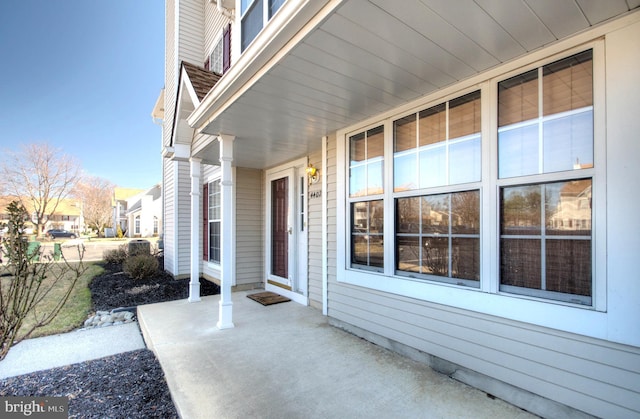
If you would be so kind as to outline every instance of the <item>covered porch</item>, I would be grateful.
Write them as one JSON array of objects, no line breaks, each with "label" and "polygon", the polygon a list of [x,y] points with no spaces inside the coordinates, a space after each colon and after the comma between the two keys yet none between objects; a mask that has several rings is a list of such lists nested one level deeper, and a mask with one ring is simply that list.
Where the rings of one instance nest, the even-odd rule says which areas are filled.
[{"label": "covered porch", "polygon": [[183,300],[138,307],[139,322],[148,347],[154,351],[164,370],[175,405],[182,418],[224,418],[257,417],[265,418],[420,417],[528,418],[534,416],[514,406],[435,371],[424,364],[384,349],[330,325],[329,319],[316,310],[291,302],[268,306],[263,306],[245,296],[258,291],[242,291],[233,294],[235,329],[219,330],[216,325],[219,296],[204,297],[201,302],[193,303]]}]

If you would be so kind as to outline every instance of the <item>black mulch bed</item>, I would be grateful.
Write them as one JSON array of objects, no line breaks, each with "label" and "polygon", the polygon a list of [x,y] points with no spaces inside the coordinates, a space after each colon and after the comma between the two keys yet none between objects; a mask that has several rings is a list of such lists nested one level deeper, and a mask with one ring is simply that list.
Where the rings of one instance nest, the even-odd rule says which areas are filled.
[{"label": "black mulch bed", "polygon": [[[150,350],[142,349],[95,360],[0,380],[0,396],[38,396],[45,397],[60,396],[69,398],[69,418],[178,418],[160,364]],[[93,307],[97,311],[188,298],[188,280],[177,280],[165,273],[160,273],[154,278],[134,281],[122,273],[119,265],[105,264],[105,273],[95,278],[90,285]],[[208,281],[201,280],[201,295],[219,294],[219,288]]]}]

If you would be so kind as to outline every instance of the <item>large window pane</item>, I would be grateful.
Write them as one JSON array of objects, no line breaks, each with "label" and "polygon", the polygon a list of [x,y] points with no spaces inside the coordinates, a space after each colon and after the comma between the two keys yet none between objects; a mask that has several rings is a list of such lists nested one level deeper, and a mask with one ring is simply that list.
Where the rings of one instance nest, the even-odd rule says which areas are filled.
[{"label": "large window pane", "polygon": [[543,95],[544,101],[543,112],[545,116],[591,106],[593,105],[593,91],[592,50],[588,50],[570,57],[552,63],[543,67]]},{"label": "large window pane", "polygon": [[446,185],[447,171],[446,148],[443,146],[432,146],[420,152],[419,157],[420,183],[420,188],[426,188]]},{"label": "large window pane", "polygon": [[394,191],[398,192],[403,191],[417,189],[419,185],[419,180],[417,176],[418,170],[418,154],[415,152],[404,152],[406,153],[398,154],[394,159],[394,185],[395,183]]},{"label": "large window pane", "polygon": [[593,167],[593,114],[592,109],[581,113],[574,114],[544,122],[543,126],[544,154],[544,172],[549,173],[559,171]]},{"label": "large window pane", "polygon": [[531,185],[529,186],[520,186],[505,188],[501,189],[501,200],[500,204],[501,214],[501,234],[506,235],[541,235],[542,218],[541,185]]},{"label": "large window pane", "polygon": [[479,190],[472,191],[402,198],[396,199],[397,224],[396,229],[396,269],[401,272],[424,275],[425,280],[436,276],[441,281],[478,287],[480,275],[479,204]]},{"label": "large window pane", "polygon": [[480,199],[478,191],[470,191],[452,194],[451,201],[451,230],[453,234],[480,234]]},{"label": "large window pane", "polygon": [[458,142],[452,143],[449,148],[449,158],[450,162],[449,169],[449,184],[458,184],[479,181],[481,178],[481,138],[477,136]]},{"label": "large window pane", "polygon": [[422,273],[446,277],[449,276],[449,238],[427,237],[422,237],[422,249],[423,253],[422,264]]},{"label": "large window pane", "polygon": [[498,83],[498,126],[501,127],[537,118],[539,114],[538,107],[538,70],[536,69]]},{"label": "large window pane", "polygon": [[480,241],[476,238],[452,238],[452,250],[451,277],[456,278],[479,281],[480,271]]},{"label": "large window pane", "polygon": [[[477,91],[394,121],[394,191],[401,191],[442,186],[479,181],[481,177],[481,138],[480,91]],[[413,154],[418,154],[418,168],[415,167],[415,161],[411,161]],[[416,117],[418,117],[418,125],[416,130]],[[418,178],[418,182],[411,181]]]},{"label": "large window pane", "polygon": [[498,141],[499,157],[499,177],[504,178],[529,175],[538,173],[539,169],[539,130],[537,125],[527,125],[503,131],[499,133]]},{"label": "large window pane", "polygon": [[416,128],[416,115],[413,114],[394,122],[394,152],[399,152],[415,148],[416,146],[416,137],[417,133]]},{"label": "large window pane", "polygon": [[279,10],[280,7],[284,4],[285,0],[269,0],[269,19],[271,19],[275,13]]},{"label": "large window pane", "polygon": [[246,13],[243,16],[241,24],[242,25],[241,32],[241,47],[243,52],[263,28],[263,0],[253,0],[253,2]]},{"label": "large window pane", "polygon": [[359,134],[349,137],[350,185],[350,196],[355,197],[383,193],[383,178],[384,168],[383,164],[384,146],[384,127],[380,126]]},{"label": "large window pane", "polygon": [[420,224],[421,220],[420,215],[420,197],[413,197],[411,198],[397,199],[396,218],[397,222],[396,231],[398,233],[411,233],[415,234],[420,232]]},{"label": "large window pane", "polygon": [[546,244],[546,289],[550,291],[587,296],[591,296],[592,291],[591,278],[591,240],[560,240],[548,240]]},{"label": "large window pane", "polygon": [[546,186],[545,199],[545,205],[546,235],[553,235],[590,236],[592,225],[592,181],[589,179],[550,184]]},{"label": "large window pane", "polygon": [[498,120],[499,178],[505,178],[563,171],[586,169],[593,167],[593,86],[592,51],[588,50],[498,83]]},{"label": "large window pane", "polygon": [[592,179],[582,179],[569,181],[501,188],[501,238],[500,242],[501,290],[541,297],[591,305],[592,273],[591,197]]},{"label": "large window pane", "polygon": [[419,114],[419,145],[420,147],[442,142],[446,140],[446,108],[445,103],[422,111]]},{"label": "large window pane", "polygon": [[421,271],[420,245],[418,237],[399,237],[396,245],[397,269],[402,271],[409,272],[420,273]]},{"label": "large window pane", "polygon": [[422,206],[421,210],[422,218],[422,232],[428,234],[449,234],[449,205],[450,195],[446,194],[422,197]]},{"label": "large window pane", "polygon": [[501,239],[500,266],[500,281],[501,285],[508,285],[525,288],[537,289],[541,289],[541,241],[534,239]]},{"label": "large window pane", "polygon": [[449,104],[449,139],[453,139],[466,136],[480,132],[481,126],[480,91],[476,91],[458,98],[451,100]]},{"label": "large window pane", "polygon": [[383,267],[384,254],[383,243],[383,200],[374,201],[356,202],[351,205],[351,258],[352,264],[379,268]]}]

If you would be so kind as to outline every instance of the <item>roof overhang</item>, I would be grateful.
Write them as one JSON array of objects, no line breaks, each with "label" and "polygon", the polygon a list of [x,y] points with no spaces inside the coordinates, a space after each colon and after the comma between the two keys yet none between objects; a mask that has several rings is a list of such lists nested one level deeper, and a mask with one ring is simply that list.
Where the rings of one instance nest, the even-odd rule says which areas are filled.
[{"label": "roof overhang", "polygon": [[640,0],[542,2],[535,0],[501,2],[478,0],[471,2],[428,0],[389,1],[385,0],[308,0],[286,2],[254,41],[199,104],[191,101],[192,108],[183,105],[181,114],[198,133],[234,135],[234,164],[242,167],[265,168],[318,150],[324,136],[438,91],[455,88],[458,83],[494,69],[503,63],[513,61],[626,13],[640,5]]}]

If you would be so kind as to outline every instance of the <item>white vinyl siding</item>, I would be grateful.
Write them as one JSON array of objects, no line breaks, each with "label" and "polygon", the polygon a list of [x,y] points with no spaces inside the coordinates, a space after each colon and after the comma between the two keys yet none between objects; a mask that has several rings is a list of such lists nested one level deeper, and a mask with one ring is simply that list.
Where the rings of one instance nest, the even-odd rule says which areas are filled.
[{"label": "white vinyl siding", "polygon": [[164,269],[170,273],[175,274],[175,243],[174,202],[174,162],[167,160],[163,160],[164,174],[163,187],[164,212],[163,217],[164,225],[163,229],[164,255]]},{"label": "white vinyl siding", "polygon": [[[640,144],[629,133],[640,132],[640,120],[637,116],[640,92],[636,69],[640,67],[640,51],[635,40],[640,38],[640,22],[636,18],[636,23],[606,34],[603,49],[606,72],[593,77],[607,88],[596,92],[594,107],[604,110],[596,117],[596,147],[606,146],[595,153],[606,158],[606,185],[597,171],[594,178],[594,190],[606,190],[606,216],[600,220],[598,235],[595,239],[596,253],[604,257],[596,261],[596,288],[606,299],[606,310],[565,306],[554,302],[540,302],[530,298],[460,289],[449,285],[430,286],[430,293],[412,296],[405,290],[379,290],[337,281],[335,248],[348,232],[336,235],[335,216],[329,216],[329,316],[349,330],[388,348],[397,349],[399,343],[442,359],[463,367],[449,372],[453,377],[465,381],[472,381],[464,369],[473,371],[599,417],[638,417],[640,413],[640,332],[638,328],[640,289],[637,285],[637,266],[633,263],[640,248],[640,236],[629,232],[640,232],[640,219],[637,215],[638,201],[633,182],[640,177],[640,169],[636,162],[640,152]],[[336,168],[330,167],[326,170],[329,181],[329,196],[335,186]],[[456,297],[443,305],[435,302],[446,294]],[[330,214],[335,214],[336,201],[329,198]],[[449,91],[465,91],[470,85],[459,85]],[[590,46],[576,44],[572,51],[578,52]],[[369,119],[361,124],[365,128],[376,122]],[[343,266],[345,257],[341,253],[337,262]],[[473,385],[492,384],[479,379]],[[379,274],[368,274],[367,279],[377,279]],[[491,162],[483,156],[483,168]],[[498,193],[490,190],[482,199]],[[492,221],[497,236],[497,218]],[[330,159],[336,150],[329,148]],[[486,168],[497,172],[497,166]],[[606,106],[606,127],[603,116]],[[488,278],[496,284],[498,278]],[[483,240],[482,246],[492,242]],[[598,270],[605,263],[607,268]]]},{"label": "white vinyl siding", "polygon": [[191,228],[190,213],[191,209],[190,200],[191,187],[190,182],[190,169],[189,162],[181,161],[176,162],[177,178],[177,182],[175,186],[175,198],[177,202],[176,209],[177,207],[176,222],[177,240],[176,255],[177,265],[175,275],[180,276],[185,276],[190,274],[190,244]]},{"label": "white vinyl siding", "polygon": [[204,17],[202,0],[180,0],[179,21],[179,31],[180,35],[178,48],[180,61],[184,60],[197,65],[201,66],[204,53],[204,25],[205,21]]},{"label": "white vinyl siding", "polygon": [[264,260],[264,219],[263,172],[259,170],[243,168],[236,168],[236,175],[236,247],[236,286],[263,283]]},{"label": "white vinyl siding", "polygon": [[[637,402],[640,389],[640,350],[622,345],[605,343],[595,339],[550,330],[512,321],[412,299],[341,284],[331,287],[330,316],[334,318],[480,373],[548,398],[603,417],[631,417],[633,409],[640,408]],[[388,346],[383,342],[375,342]]]}]

